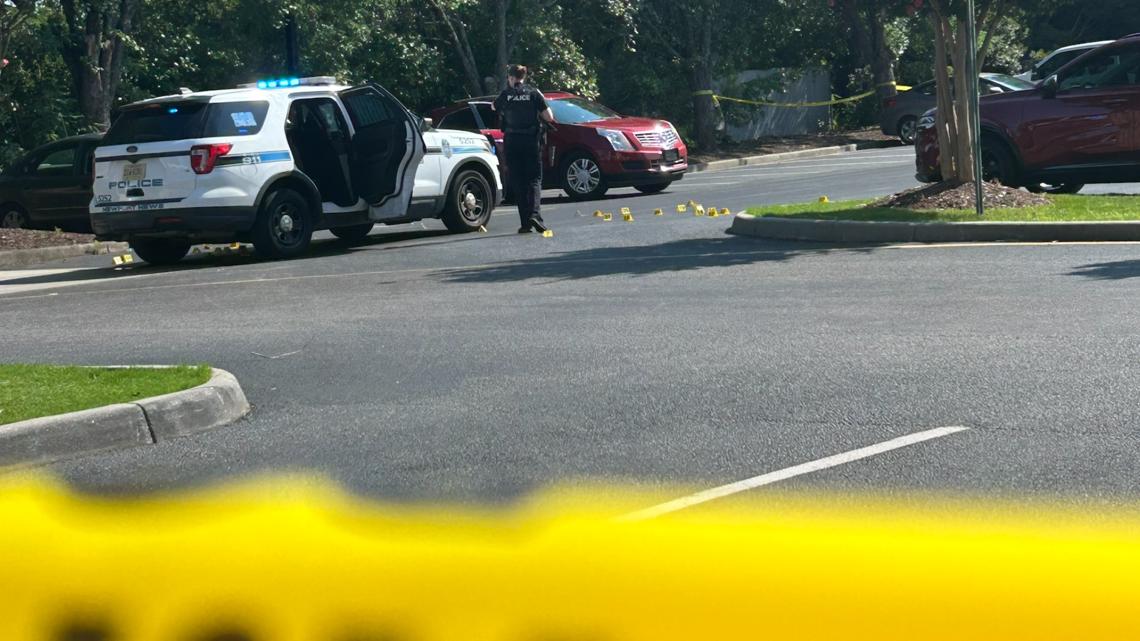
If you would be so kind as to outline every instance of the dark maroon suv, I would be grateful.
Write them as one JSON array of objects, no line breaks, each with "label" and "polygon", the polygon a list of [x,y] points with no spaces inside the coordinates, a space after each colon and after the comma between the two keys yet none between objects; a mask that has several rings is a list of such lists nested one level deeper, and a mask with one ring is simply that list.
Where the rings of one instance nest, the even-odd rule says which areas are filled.
[{"label": "dark maroon suv", "polygon": [[[1094,50],[1069,63],[1034,89],[983,97],[981,102],[982,152],[985,177],[1013,186],[1025,186],[1035,191],[1074,193],[1087,183],[1140,182],[1140,34],[1135,34]],[[917,177],[922,182],[940,181],[939,150],[933,115],[929,111],[920,123],[916,149]]]}]

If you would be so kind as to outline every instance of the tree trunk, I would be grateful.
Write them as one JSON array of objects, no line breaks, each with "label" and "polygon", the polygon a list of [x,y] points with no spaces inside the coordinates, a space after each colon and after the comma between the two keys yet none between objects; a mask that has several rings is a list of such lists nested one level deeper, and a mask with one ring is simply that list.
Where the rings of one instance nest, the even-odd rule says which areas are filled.
[{"label": "tree trunk", "polygon": [[949,22],[935,12],[930,16],[935,33],[935,58],[934,71],[937,87],[937,108],[936,127],[939,141],[940,157],[940,171],[944,181],[956,180],[956,119],[954,115],[954,105],[951,96],[951,83],[948,70],[949,64],[948,48]]},{"label": "tree trunk", "polygon": [[968,43],[966,22],[958,21],[955,41],[958,45],[953,48],[954,54],[955,116],[956,120],[957,152],[955,160],[957,181],[966,182],[975,181],[975,168],[973,152],[974,146],[974,129],[971,110],[969,106],[971,89],[969,84],[977,79],[971,79],[966,72],[967,45]]},{"label": "tree trunk", "polygon": [[879,8],[871,18],[871,43],[873,54],[871,62],[871,68],[877,96],[881,99],[888,98],[897,94],[894,69],[895,57],[886,39],[885,26],[887,19],[886,12]]},{"label": "tree trunk", "polygon": [[700,39],[690,72],[690,85],[692,90],[697,142],[700,150],[708,151],[717,149],[715,104],[713,98],[712,21],[710,16],[704,14],[699,33]]},{"label": "tree trunk", "polygon": [[466,27],[450,14],[444,6],[437,0],[430,0],[428,4],[439,22],[445,29],[463,69],[466,88],[470,95],[475,96],[483,93],[483,83],[471,48],[466,33]]},{"label": "tree trunk", "polygon": [[80,111],[89,124],[105,129],[109,125],[111,109],[120,83],[125,51],[124,37],[133,32],[137,0],[119,0],[109,6],[95,0],[61,0],[60,4],[64,14],[67,36],[62,52],[71,74]]},{"label": "tree trunk", "polygon": [[509,57],[510,53],[508,49],[508,8],[509,0],[495,0],[497,45],[496,50],[495,76],[497,80],[499,89],[506,87],[507,68],[510,63]]}]

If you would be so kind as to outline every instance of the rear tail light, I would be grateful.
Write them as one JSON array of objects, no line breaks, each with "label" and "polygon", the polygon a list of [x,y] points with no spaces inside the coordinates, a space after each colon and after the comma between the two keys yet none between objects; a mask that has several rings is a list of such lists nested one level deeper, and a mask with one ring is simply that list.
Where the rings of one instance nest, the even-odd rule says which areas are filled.
[{"label": "rear tail light", "polygon": [[889,98],[883,99],[883,109],[889,109],[893,108],[897,106],[897,99],[893,97]]},{"label": "rear tail light", "polygon": [[212,172],[219,157],[226,155],[232,150],[232,143],[218,143],[220,144],[197,145],[193,147],[190,152],[191,167],[196,174],[208,174]]}]

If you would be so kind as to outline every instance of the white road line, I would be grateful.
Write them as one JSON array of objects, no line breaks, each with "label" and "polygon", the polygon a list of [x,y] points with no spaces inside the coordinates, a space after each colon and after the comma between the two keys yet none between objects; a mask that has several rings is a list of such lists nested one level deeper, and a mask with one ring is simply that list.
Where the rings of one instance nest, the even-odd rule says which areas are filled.
[{"label": "white road line", "polygon": [[1140,241],[1004,241],[990,242],[981,241],[977,242],[947,243],[912,244],[900,244],[883,246],[884,249],[928,249],[951,248],[976,248],[999,247],[1037,247],[1060,246],[1097,246],[1120,245],[1140,245]]},{"label": "white road line", "polygon": [[912,434],[890,440],[866,447],[827,457],[707,490],[625,515],[619,520],[626,521],[638,521],[651,519],[725,497],[799,476],[868,458],[890,451],[914,445],[969,430],[968,427],[957,426],[937,428]]}]

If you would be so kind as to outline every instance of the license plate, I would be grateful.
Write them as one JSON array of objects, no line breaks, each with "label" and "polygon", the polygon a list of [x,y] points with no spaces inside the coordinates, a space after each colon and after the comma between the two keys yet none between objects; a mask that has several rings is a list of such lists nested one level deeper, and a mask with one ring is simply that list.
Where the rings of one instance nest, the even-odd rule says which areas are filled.
[{"label": "license plate", "polygon": [[146,175],[146,164],[144,163],[127,164],[123,169],[122,179],[125,181],[137,181],[145,179]]},{"label": "license plate", "polygon": [[676,162],[679,158],[679,152],[675,149],[670,150],[663,151],[663,159],[667,162],[671,163]]}]

